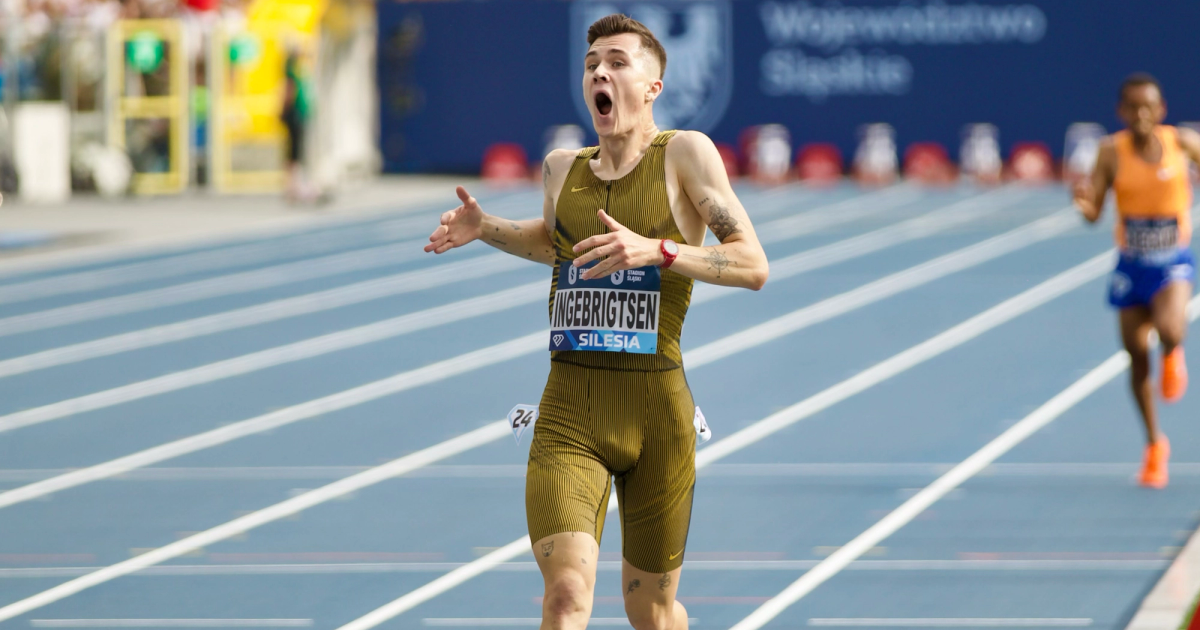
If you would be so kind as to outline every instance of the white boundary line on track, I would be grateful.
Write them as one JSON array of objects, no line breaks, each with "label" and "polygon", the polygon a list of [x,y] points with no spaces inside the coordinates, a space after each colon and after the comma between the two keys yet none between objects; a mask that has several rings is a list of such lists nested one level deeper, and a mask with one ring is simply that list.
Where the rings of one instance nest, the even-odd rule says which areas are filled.
[{"label": "white boundary line on track", "polygon": [[1094,624],[1092,618],[1005,618],[995,617],[993,618],[810,618],[807,626],[820,627],[912,627],[923,628],[940,627],[963,628],[967,627],[978,628],[1003,628],[1088,627]]},{"label": "white boundary line on track", "polygon": [[366,325],[340,331],[148,379],[69,399],[0,416],[0,433],[59,419],[249,373],[292,362],[303,360],[474,317],[497,312],[535,301],[546,296],[546,282],[536,282],[476,298],[469,299]]},{"label": "white boundary line on track", "polygon": [[[706,478],[755,477],[781,478],[798,477],[876,478],[885,477],[936,477],[953,468],[955,463],[848,463],[806,463],[718,464],[705,468],[701,476]],[[367,470],[372,466],[279,466],[275,467],[155,467],[140,468],[111,478],[115,481],[138,482],[206,481],[335,480]],[[1054,477],[1082,477],[1086,478],[1135,477],[1141,464],[1137,462],[995,463],[986,468],[981,475],[991,478],[1026,478],[1036,480]],[[528,468],[525,464],[432,465],[405,476],[409,478],[464,479],[524,478]],[[0,469],[0,483],[33,482],[48,479],[76,469],[59,469]],[[1172,478],[1200,476],[1200,462],[1170,462]]]},{"label": "white boundary line on track", "polygon": [[[407,241],[314,259],[301,260],[249,271],[208,278],[192,282],[0,318],[0,337],[79,323],[102,318],[189,303],[220,297],[247,293],[300,282],[411,262],[424,255],[417,241]],[[498,270],[513,269],[518,266],[499,264],[499,253],[477,257],[469,260],[489,260]]]},{"label": "white boundary line on track", "polygon": [[[18,276],[36,274],[49,274],[39,278],[19,279],[0,286],[10,286],[20,283],[45,281],[84,272],[71,271],[71,267],[113,265],[109,269],[156,262],[197,255],[217,249],[225,250],[256,245],[256,241],[295,239],[345,230],[369,229],[372,224],[399,223],[417,215],[439,213],[438,208],[450,208],[456,202],[450,192],[442,202],[432,200],[417,202],[398,209],[394,205],[363,211],[317,217],[305,217],[296,222],[289,217],[286,224],[251,225],[235,232],[223,231],[196,236],[184,235],[131,243],[107,243],[62,250],[34,253],[27,256],[0,260],[0,284]],[[488,203],[517,208],[529,206],[520,202],[520,195],[529,194],[535,205],[540,203],[541,189],[527,191],[489,191]],[[137,258],[154,258],[131,263],[124,261]],[[455,185],[447,181],[447,192]]]},{"label": "white boundary line on track", "polygon": [[[66,489],[107,478],[176,457],[414,388],[484,367],[544,350],[547,332],[541,331],[468,353],[347,390],[167,443],[129,455],[0,493],[0,509]],[[1069,227],[1060,212],[924,263],[717,340],[684,353],[686,369],[694,369],[862,307],[897,293],[896,285],[911,288],[1002,255],[1061,232]],[[740,347],[730,347],[726,341],[732,337],[747,339]],[[875,297],[865,290],[868,286],[876,291]]]},{"label": "white boundary line on track", "polygon": [[[695,465],[700,469],[723,457],[968,341],[1097,277],[1109,263],[1112,252],[1106,252],[1051,278],[967,320],[824,391],[772,415],[698,452]],[[434,446],[308,492],[122,562],[107,567],[0,608],[0,621],[8,620],[102,583],[139,571],[304,510],[502,437],[510,431],[506,422],[492,424]],[[439,578],[342,627],[342,630],[367,630],[530,550],[527,534],[509,544]],[[544,333],[538,332],[535,338],[544,341]]]},{"label": "white boundary line on track", "polygon": [[[878,572],[944,572],[967,571],[1022,572],[1092,572],[1096,571],[1137,572],[1160,571],[1169,565],[1169,560],[1140,559],[1113,560],[857,560],[846,570]],[[231,575],[310,575],[400,573],[441,573],[465,566],[460,562],[381,562],[331,563],[214,564],[192,565],[168,564],[148,568],[136,573],[140,577],[152,576],[159,577]],[[685,561],[685,571],[722,572],[803,571],[818,565],[818,560],[762,561]],[[102,566],[0,568],[0,579],[74,578],[99,570]],[[499,572],[539,572],[536,562],[507,562],[494,569]],[[601,561],[596,565],[599,571],[616,572],[621,570],[621,561]]]},{"label": "white boundary line on track", "polygon": [[273,301],[170,324],[161,325],[29,354],[0,361],[0,378],[47,368],[261,324],[306,314],[316,313],[369,301],[437,287],[463,280],[475,279],[520,269],[524,264],[520,259],[504,254],[486,254],[427,269],[420,269],[308,294]]},{"label": "white boundary line on track", "polygon": [[[755,227],[761,243],[765,245],[785,241],[820,229],[851,222],[916,202],[924,195],[919,190],[907,185],[900,185],[888,189],[839,201],[788,217],[772,220]],[[963,201],[991,195],[998,191],[990,191],[984,194],[969,197]]]},{"label": "white boundary line on track", "polygon": [[[422,625],[433,627],[533,627],[540,626],[543,618],[526,618],[510,617],[508,618],[428,618],[422,619]],[[623,617],[597,617],[589,619],[589,625],[598,627],[621,626],[629,626],[628,618]],[[694,625],[699,622],[699,618],[688,618],[689,624]]]},{"label": "white boundary line on track", "polygon": [[[101,391],[0,416],[0,433],[210,382],[350,348],[441,325],[532,303],[545,298],[545,282],[538,281],[510,289],[284,345]],[[779,261],[774,272],[777,281],[873,252],[895,244],[929,235],[979,217],[1021,200],[980,196],[955,203],[897,224],[790,256]],[[736,293],[738,289],[719,287],[726,290],[696,290],[692,304],[700,304]],[[4,368],[15,365],[0,361],[0,376],[5,374]]]},{"label": "white boundary line on track", "polygon": [[30,621],[31,626],[37,628],[289,628],[310,627],[314,624],[312,619],[283,619],[183,618],[170,618],[160,619],[142,618],[140,619],[34,619]]},{"label": "white boundary line on track", "polygon": [[[174,323],[161,325],[37,352],[0,361],[0,378],[36,370],[197,337],[301,315],[328,310],[397,294],[394,288],[402,287],[416,272],[400,274],[242,308]],[[850,257],[846,251],[839,260],[832,251],[824,254],[818,248],[807,252],[813,259],[797,260],[799,266],[791,271],[791,275],[823,266],[820,260],[829,260],[823,264],[831,264]],[[503,254],[490,254],[505,260],[499,265],[507,270],[518,268],[522,260]],[[803,217],[810,213],[823,213],[830,208],[842,208],[847,202],[860,200],[856,198],[804,211]],[[877,242],[864,242],[852,248],[865,253],[887,247]],[[990,197],[988,193],[950,204],[936,212]],[[702,290],[692,297],[694,305],[710,297]],[[774,271],[779,278],[789,276],[787,268]],[[448,264],[461,264],[489,256],[485,255]],[[892,207],[880,201],[880,209]],[[851,239],[840,242],[844,248]],[[438,265],[425,270],[437,271]],[[791,221],[794,216],[782,220]],[[806,254],[802,253],[788,259]]]},{"label": "white boundary line on track", "polygon": [[[808,398],[771,415],[699,451],[696,458],[696,469],[700,470],[721,458],[744,448],[842,401],[944,353],[1002,324],[1102,275],[1109,268],[1112,254],[1110,250],[1051,278],[941,333]],[[526,535],[475,561],[452,571],[344,626],[338,630],[367,630],[376,626],[529,551],[531,542]]]},{"label": "white boundary line on track", "polygon": [[[343,248],[349,249],[343,255],[366,250],[353,246],[374,241],[393,241],[392,245],[418,245],[425,242],[421,230],[435,224],[439,213],[430,210],[391,220],[377,219],[360,225],[338,226],[324,231],[284,236],[283,240],[249,243],[98,269],[61,274],[0,285],[0,304],[10,304],[36,299],[200,272],[250,265],[274,259],[320,254]],[[898,195],[905,187],[899,186],[819,206],[810,218],[808,210],[786,219],[786,225],[814,228],[853,220],[861,215],[881,212],[897,205],[889,199],[896,196],[912,202],[918,196],[911,191],[906,195]],[[488,209],[493,212],[520,211],[527,204],[523,198],[506,198]],[[856,203],[872,204],[867,212],[839,212]],[[372,237],[371,230],[388,233],[410,234],[407,238]],[[773,208],[786,209],[788,204],[774,203]]]},{"label": "white boundary line on track", "polygon": [[[402,239],[373,238],[335,232],[298,235],[279,242],[253,243],[106,268],[78,272],[0,285],[0,304],[11,304],[37,299],[189,274],[250,265],[274,259],[320,254],[343,248],[353,250],[354,246],[389,240],[419,242],[416,238]],[[428,217],[418,216],[400,220],[396,231],[428,225]]]},{"label": "white boundary line on track", "polygon": [[[868,550],[897,531],[930,506],[1039,430],[1053,421],[1126,370],[1129,365],[1129,355],[1122,349],[1113,355],[912,497],[864,532],[840,548],[777,595],[734,626],[731,630],[757,630],[840,571]],[[1189,321],[1194,321],[1200,314],[1200,295],[1189,301]]]}]

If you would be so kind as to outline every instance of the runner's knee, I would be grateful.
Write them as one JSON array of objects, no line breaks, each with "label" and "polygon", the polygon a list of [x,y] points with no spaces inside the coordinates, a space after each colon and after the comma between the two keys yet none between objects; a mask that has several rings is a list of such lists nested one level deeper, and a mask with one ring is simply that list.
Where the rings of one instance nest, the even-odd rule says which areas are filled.
[{"label": "runner's knee", "polygon": [[635,602],[627,597],[625,605],[627,617],[634,630],[672,630],[674,623],[674,601],[669,602],[665,605],[659,602],[649,602],[643,601]]},{"label": "runner's knee", "polygon": [[560,620],[576,616],[586,616],[590,614],[592,593],[584,576],[574,571],[563,571],[556,575],[547,577],[544,609],[548,618]]},{"label": "runner's knee", "polygon": [[1165,348],[1171,349],[1183,343],[1186,332],[1186,326],[1181,322],[1166,322],[1161,324],[1157,327],[1160,341]]}]

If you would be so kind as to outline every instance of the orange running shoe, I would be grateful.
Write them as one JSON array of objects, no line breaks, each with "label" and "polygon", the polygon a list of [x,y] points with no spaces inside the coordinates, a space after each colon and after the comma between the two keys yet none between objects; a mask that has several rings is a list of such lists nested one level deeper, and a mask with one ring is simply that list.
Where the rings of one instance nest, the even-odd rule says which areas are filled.
[{"label": "orange running shoe", "polygon": [[1166,488],[1168,481],[1168,462],[1170,454],[1170,447],[1169,442],[1165,436],[1160,436],[1155,443],[1147,446],[1145,453],[1145,459],[1139,481],[1142,486],[1158,489]]},{"label": "orange running shoe", "polygon": [[1164,402],[1173,403],[1181,399],[1186,391],[1188,380],[1186,364],[1182,346],[1177,346],[1171,353],[1163,356],[1161,382],[1161,391]]}]

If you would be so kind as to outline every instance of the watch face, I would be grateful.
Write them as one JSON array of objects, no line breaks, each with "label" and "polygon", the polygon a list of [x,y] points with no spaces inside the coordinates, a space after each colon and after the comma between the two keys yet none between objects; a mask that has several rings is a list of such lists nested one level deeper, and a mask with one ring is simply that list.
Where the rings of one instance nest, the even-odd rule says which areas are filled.
[{"label": "watch face", "polygon": [[671,240],[664,240],[663,244],[665,251],[672,255],[678,255],[679,251],[678,244]]}]

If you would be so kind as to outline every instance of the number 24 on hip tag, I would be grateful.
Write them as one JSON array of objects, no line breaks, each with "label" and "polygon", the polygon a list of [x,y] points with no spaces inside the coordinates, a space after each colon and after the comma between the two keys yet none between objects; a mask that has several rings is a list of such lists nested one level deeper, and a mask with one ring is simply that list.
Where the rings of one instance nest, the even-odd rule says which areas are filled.
[{"label": "number 24 on hip tag", "polygon": [[524,432],[528,429],[533,427],[536,422],[538,415],[538,409],[537,405],[518,404],[508,413],[507,420],[513,432],[518,445]]}]

